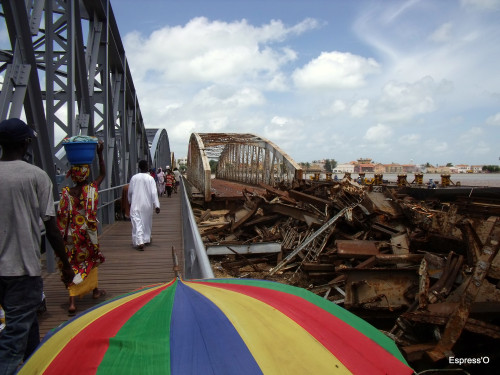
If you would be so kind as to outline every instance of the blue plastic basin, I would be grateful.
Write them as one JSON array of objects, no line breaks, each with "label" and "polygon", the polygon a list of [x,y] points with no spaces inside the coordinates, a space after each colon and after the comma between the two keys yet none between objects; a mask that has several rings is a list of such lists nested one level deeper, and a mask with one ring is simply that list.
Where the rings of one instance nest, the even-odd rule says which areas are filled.
[{"label": "blue plastic basin", "polygon": [[91,164],[95,156],[96,149],[97,143],[91,142],[70,142],[63,145],[65,149],[67,158],[70,164],[75,165],[87,164]]}]

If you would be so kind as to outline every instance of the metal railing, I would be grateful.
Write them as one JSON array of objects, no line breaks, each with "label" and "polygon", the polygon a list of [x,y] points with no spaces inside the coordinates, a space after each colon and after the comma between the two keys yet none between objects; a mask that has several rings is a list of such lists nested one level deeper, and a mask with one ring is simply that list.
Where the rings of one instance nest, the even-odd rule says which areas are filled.
[{"label": "metal railing", "polygon": [[211,268],[205,248],[198,230],[197,224],[194,217],[186,189],[184,178],[180,178],[181,196],[181,206],[182,228],[184,255],[184,278],[188,279],[197,278],[215,278]]}]

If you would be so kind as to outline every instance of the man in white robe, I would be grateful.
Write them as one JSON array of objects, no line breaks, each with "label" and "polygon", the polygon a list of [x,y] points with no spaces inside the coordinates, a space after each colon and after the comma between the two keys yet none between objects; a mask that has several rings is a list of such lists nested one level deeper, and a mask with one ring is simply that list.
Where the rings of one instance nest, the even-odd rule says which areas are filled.
[{"label": "man in white robe", "polygon": [[158,214],[160,210],[157,187],[154,178],[148,173],[148,164],[146,160],[140,160],[139,165],[140,173],[135,174],[131,179],[129,184],[128,197],[130,204],[130,217],[132,225],[132,238],[133,244],[138,250],[143,251],[145,244],[151,243],[151,237],[153,214],[154,210]]}]

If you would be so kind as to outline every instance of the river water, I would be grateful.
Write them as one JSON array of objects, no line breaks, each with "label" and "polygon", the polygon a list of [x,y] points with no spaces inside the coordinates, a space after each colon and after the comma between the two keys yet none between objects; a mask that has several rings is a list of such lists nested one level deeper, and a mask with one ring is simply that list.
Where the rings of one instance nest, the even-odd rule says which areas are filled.
[{"label": "river water", "polygon": [[[458,182],[463,186],[479,186],[500,187],[500,173],[484,173],[479,174],[451,174],[450,177],[453,184]],[[441,179],[440,174],[423,174],[423,182],[426,183],[431,179],[437,183],[440,183]],[[397,182],[397,178],[398,174],[383,174],[383,180],[386,180],[390,182]],[[414,175],[409,173],[407,176],[407,180],[410,184],[414,179]],[[366,173],[365,177],[369,179],[374,178],[373,174]],[[352,179],[357,179],[358,175],[357,173],[351,174]],[[324,179],[326,178],[325,174],[321,174],[319,179]],[[341,179],[344,174],[337,174],[338,178]],[[307,179],[313,174],[308,174],[304,177]]]}]

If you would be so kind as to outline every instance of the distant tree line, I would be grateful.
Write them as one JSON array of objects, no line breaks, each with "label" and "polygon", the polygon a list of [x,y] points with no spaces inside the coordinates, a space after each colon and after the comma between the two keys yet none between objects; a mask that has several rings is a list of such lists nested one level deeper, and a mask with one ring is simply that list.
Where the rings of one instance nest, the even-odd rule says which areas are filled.
[{"label": "distant tree line", "polygon": [[324,168],[327,172],[331,172],[336,168],[337,164],[337,162],[333,159],[326,159],[325,161]]},{"label": "distant tree line", "polygon": [[500,172],[500,166],[496,165],[485,165],[482,167],[482,171],[485,172]]},{"label": "distant tree line", "polygon": [[[325,163],[323,165],[324,170],[328,171],[326,172],[331,172],[335,169],[337,165],[337,161],[334,159],[325,159]],[[307,170],[309,170],[311,166],[311,163],[309,162],[301,162],[300,165]],[[314,164],[318,163],[318,161],[313,161]]]}]

